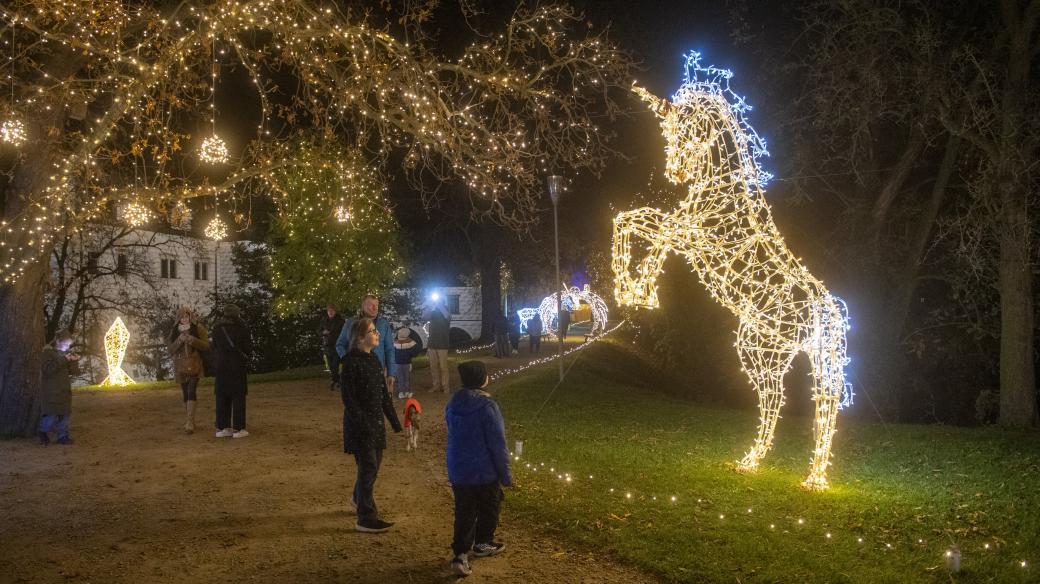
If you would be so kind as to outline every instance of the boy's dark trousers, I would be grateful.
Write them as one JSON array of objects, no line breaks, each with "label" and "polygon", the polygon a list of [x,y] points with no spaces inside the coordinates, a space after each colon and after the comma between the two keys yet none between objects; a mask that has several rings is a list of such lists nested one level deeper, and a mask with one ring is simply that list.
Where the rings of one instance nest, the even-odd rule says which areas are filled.
[{"label": "boy's dark trousers", "polygon": [[220,393],[216,393],[216,426],[219,431],[229,427],[237,431],[244,429],[246,425],[246,393],[243,391],[238,391],[230,394]]},{"label": "boy's dark trousers", "polygon": [[505,498],[499,482],[480,485],[452,485],[455,503],[454,537],[452,548],[455,556],[468,553],[475,543],[492,543],[498,521],[501,501]]}]

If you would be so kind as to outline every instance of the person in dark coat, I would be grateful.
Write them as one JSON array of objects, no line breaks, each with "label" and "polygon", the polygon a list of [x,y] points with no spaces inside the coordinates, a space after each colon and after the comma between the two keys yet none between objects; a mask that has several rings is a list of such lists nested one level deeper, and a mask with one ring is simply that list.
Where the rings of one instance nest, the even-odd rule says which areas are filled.
[{"label": "person in dark coat", "polygon": [[521,335],[520,328],[521,324],[519,315],[514,311],[509,317],[509,323],[508,336],[512,351],[518,353],[519,349],[519,343]]},{"label": "person in dark coat", "polygon": [[385,418],[389,420],[396,434],[402,431],[386,382],[383,365],[372,351],[381,344],[380,333],[372,318],[361,317],[354,320],[349,331],[349,349],[344,357],[341,381],[341,394],[344,407],[343,429],[344,433],[344,452],[354,455],[357,466],[357,473],[352,500],[357,510],[356,531],[370,533],[379,533],[388,530],[393,524],[380,519],[374,499],[374,486],[386,446]]},{"label": "person in dark coat", "polygon": [[560,342],[564,342],[566,339],[571,319],[571,312],[564,308],[560,312],[558,316],[558,335]]},{"label": "person in dark coat", "polygon": [[510,325],[506,316],[500,313],[495,320],[493,325],[493,329],[495,340],[495,357],[503,358],[511,356],[511,349],[509,339],[509,333]]},{"label": "person in dark coat", "polygon": [[210,340],[215,363],[216,437],[221,438],[227,437],[242,438],[249,435],[246,426],[247,375],[252,349],[251,337],[248,329],[241,318],[241,311],[237,305],[228,304],[223,307],[223,318],[214,325]]},{"label": "person in dark coat", "polygon": [[539,313],[535,313],[533,317],[528,321],[527,328],[529,339],[529,350],[531,354],[537,354],[540,350],[540,343],[543,330],[543,323]]},{"label": "person in dark coat", "polygon": [[79,372],[77,362],[80,358],[76,353],[69,353],[73,340],[66,331],[59,331],[52,342],[43,349],[41,357],[41,415],[38,427],[40,444],[46,445],[50,443],[49,432],[55,431],[58,444],[71,444],[70,431],[71,399],[71,375]]},{"label": "person in dark coat", "polygon": [[452,570],[456,575],[464,576],[470,573],[468,554],[471,548],[475,557],[495,555],[505,549],[505,545],[494,541],[494,534],[497,527],[501,502],[504,497],[501,486],[510,486],[512,482],[503,418],[497,404],[484,389],[490,382],[484,363],[480,361],[467,361],[457,366],[464,387],[456,392],[446,407],[445,415],[448,433],[447,456],[447,469],[455,500],[455,510]]},{"label": "person in dark coat", "polygon": [[329,304],[319,326],[319,333],[321,337],[322,349],[331,377],[330,390],[334,390],[339,384],[339,371],[341,360],[336,349],[336,344],[345,322],[342,316],[338,314],[334,305]]}]

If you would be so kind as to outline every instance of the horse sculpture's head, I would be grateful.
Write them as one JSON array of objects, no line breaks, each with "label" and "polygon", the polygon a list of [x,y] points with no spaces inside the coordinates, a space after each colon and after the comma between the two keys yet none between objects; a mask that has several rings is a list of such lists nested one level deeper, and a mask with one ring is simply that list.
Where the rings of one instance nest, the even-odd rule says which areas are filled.
[{"label": "horse sculpture's head", "polygon": [[730,71],[699,65],[699,53],[692,52],[687,55],[685,81],[670,101],[657,97],[642,87],[634,85],[632,90],[645,101],[659,118],[666,141],[666,178],[677,184],[688,182],[705,186],[720,182],[745,181],[762,187],[771,176],[759,167],[758,158],[768,154],[765,143],[757,134],[747,121],[744,114],[752,108],[729,88]]}]

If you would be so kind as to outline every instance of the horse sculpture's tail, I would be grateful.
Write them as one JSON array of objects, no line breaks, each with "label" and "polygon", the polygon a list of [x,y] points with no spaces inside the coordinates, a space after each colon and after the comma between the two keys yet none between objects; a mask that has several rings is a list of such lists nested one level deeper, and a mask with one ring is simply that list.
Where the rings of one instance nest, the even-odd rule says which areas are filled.
[{"label": "horse sculpture's tail", "polygon": [[846,337],[848,319],[847,308],[842,300],[828,293],[823,296],[814,308],[810,333],[805,342],[804,351],[809,355],[813,370],[813,397],[816,407],[814,427],[815,447],[810,474],[802,485],[813,490],[825,489],[828,485],[826,475],[839,410],[852,404],[853,397],[852,388],[845,378],[845,367],[848,363]]}]

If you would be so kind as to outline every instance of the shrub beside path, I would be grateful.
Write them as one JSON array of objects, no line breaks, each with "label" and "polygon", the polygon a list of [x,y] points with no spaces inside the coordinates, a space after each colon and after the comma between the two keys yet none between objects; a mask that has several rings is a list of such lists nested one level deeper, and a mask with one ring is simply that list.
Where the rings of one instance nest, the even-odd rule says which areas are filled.
[{"label": "shrub beside path", "polygon": [[[377,503],[395,528],[380,536],[354,532],[354,515],[348,504],[355,468],[352,457],[342,453],[341,401],[324,378],[258,384],[250,389],[248,439],[215,439],[206,422],[213,418],[213,400],[208,390],[199,405],[200,430],[193,435],[183,435],[179,389],[77,392],[73,402],[73,445],[41,447],[27,440],[0,442],[0,582],[418,582],[451,582],[448,565],[453,503],[442,460],[446,436],[442,414],[447,395],[418,392],[426,413],[420,451],[406,453],[404,435],[391,435],[376,491]],[[465,582],[649,582],[655,579],[589,550],[576,550],[515,521],[510,517],[508,493],[498,537],[508,545],[500,556],[473,560],[474,573]],[[458,358],[482,358],[493,368],[514,367],[527,357],[497,360],[476,352]],[[417,387],[429,387],[428,369],[416,370]]]}]

